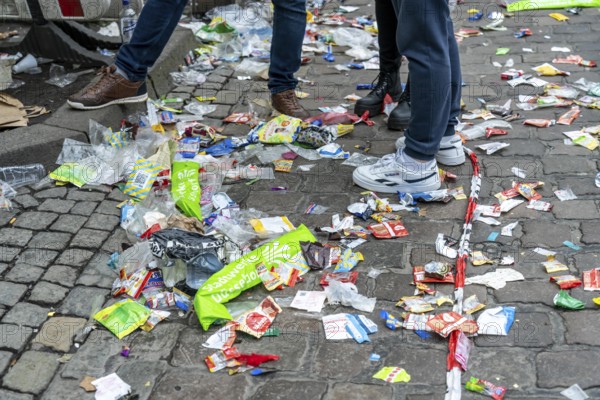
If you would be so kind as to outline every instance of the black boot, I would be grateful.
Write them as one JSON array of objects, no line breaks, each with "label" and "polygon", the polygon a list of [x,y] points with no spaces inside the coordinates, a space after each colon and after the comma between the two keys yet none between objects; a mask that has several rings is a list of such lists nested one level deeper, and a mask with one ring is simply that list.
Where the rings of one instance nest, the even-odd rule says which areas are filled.
[{"label": "black boot", "polygon": [[390,72],[380,71],[377,80],[377,84],[373,90],[366,96],[356,102],[354,112],[356,115],[361,116],[365,111],[369,111],[369,116],[373,117],[380,114],[382,112],[384,99],[386,94],[390,95],[394,101],[398,101],[398,100],[402,93],[402,88],[398,69],[394,72]]},{"label": "black boot", "polygon": [[398,101],[398,105],[393,109],[389,116],[388,121],[388,128],[392,130],[403,130],[407,128],[410,118],[411,114],[410,101],[410,94],[409,85],[411,81],[407,80],[405,91],[403,92]]}]

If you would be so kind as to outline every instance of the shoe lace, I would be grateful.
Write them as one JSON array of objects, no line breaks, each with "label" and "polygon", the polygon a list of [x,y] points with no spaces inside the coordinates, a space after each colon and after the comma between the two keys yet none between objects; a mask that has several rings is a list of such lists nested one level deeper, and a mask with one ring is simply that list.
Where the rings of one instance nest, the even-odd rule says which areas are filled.
[{"label": "shoe lace", "polygon": [[395,162],[396,156],[395,152],[391,154],[388,154],[384,156],[376,163],[372,166],[372,170],[377,170],[381,169],[386,168],[391,164]]},{"label": "shoe lace", "polygon": [[290,91],[289,93],[285,93],[287,94],[281,98],[285,106],[290,109],[295,110],[299,109],[300,105],[296,96],[295,91]]},{"label": "shoe lace", "polygon": [[103,91],[105,88],[113,84],[116,79],[118,79],[118,74],[114,73],[110,66],[103,66],[97,74],[97,75],[102,77],[100,79],[86,90],[86,93],[90,93],[99,92]]},{"label": "shoe lace", "polygon": [[386,72],[379,72],[379,73],[376,78],[372,81],[372,85],[373,84],[377,81],[377,83],[370,93],[370,94],[374,94],[380,96],[384,96],[387,91],[388,87],[390,84],[390,75]]}]

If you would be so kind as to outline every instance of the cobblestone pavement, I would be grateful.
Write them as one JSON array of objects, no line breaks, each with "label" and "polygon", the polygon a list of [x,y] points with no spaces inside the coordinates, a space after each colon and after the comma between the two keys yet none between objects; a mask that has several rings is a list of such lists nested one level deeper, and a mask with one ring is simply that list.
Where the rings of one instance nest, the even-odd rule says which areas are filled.
[{"label": "cobblestone pavement", "polygon": [[[118,190],[105,187],[84,190],[71,187],[58,187],[35,192],[27,188],[20,189],[14,211],[0,213],[0,369],[2,373],[0,400],[49,399],[90,399],[94,397],[77,386],[85,375],[100,377],[116,371],[144,399],[238,398],[261,399],[442,399],[445,388],[447,342],[436,337],[423,341],[411,331],[388,331],[374,314],[380,330],[368,344],[325,341],[320,320],[288,308],[275,320],[283,335],[257,340],[244,336],[238,347],[244,352],[275,353],[282,359],[272,364],[282,372],[262,377],[209,373],[202,359],[212,351],[201,346],[208,333],[202,331],[194,315],[161,323],[151,333],[137,332],[119,341],[103,328],[93,331],[87,338],[79,333],[96,301],[110,301],[110,288],[115,277],[106,264],[109,254],[120,250],[127,237],[119,226],[117,203],[125,198]],[[540,263],[545,259],[530,250],[537,246],[553,249],[575,275],[599,265],[600,233],[598,229],[600,190],[593,185],[598,166],[598,152],[564,144],[562,132],[600,123],[600,111],[585,110],[572,127],[530,128],[516,123],[505,140],[511,146],[490,156],[478,153],[483,165],[482,204],[494,204],[493,194],[511,186],[513,165],[528,171],[528,177],[546,182],[540,192],[555,205],[552,212],[537,212],[522,205],[500,218],[502,224],[520,221],[513,238],[501,236],[494,242],[486,241],[490,232],[500,230],[476,221],[472,241],[489,255],[513,255],[526,280],[495,290],[476,285],[466,287],[466,295],[477,294],[487,305],[516,305],[516,323],[507,337],[477,337],[466,377],[477,376],[509,387],[508,399],[559,399],[561,390],[577,382],[593,398],[600,398],[600,343],[598,310],[591,300],[596,294],[573,288],[572,295],[586,302],[586,309],[574,312],[557,310],[551,301],[557,290]],[[460,44],[465,100],[469,108],[477,108],[477,96],[498,102],[531,92],[531,88],[512,90],[499,79],[500,70],[490,63],[514,58],[516,68],[527,70],[560,55],[549,50],[554,46],[567,46],[585,59],[599,59],[599,9],[586,9],[565,23],[549,19],[547,10],[535,11],[506,20],[507,32],[486,32],[484,36],[467,38]],[[376,309],[399,310],[393,305],[401,296],[411,294],[411,267],[439,258],[432,245],[439,232],[459,238],[467,201],[454,201],[448,204],[428,204],[426,216],[406,215],[404,219],[410,237],[387,241],[370,241],[359,248],[366,258],[360,265],[359,292],[378,299]],[[350,167],[340,166],[340,161],[320,160],[311,172],[278,173],[275,181],[228,186],[228,194],[244,207],[253,207],[274,215],[287,215],[294,224],[312,228],[328,224],[333,213],[343,213],[347,205],[359,198],[360,189],[352,184]],[[181,87],[171,93],[188,100],[192,95],[217,96],[218,109],[207,122],[218,126],[228,113],[249,109],[243,98],[268,97],[266,82],[238,81],[227,66],[212,73],[202,88]],[[302,103],[315,113],[320,106],[337,105],[360,84],[375,79],[375,71],[354,71],[342,75],[317,56],[314,64],[301,70],[300,75],[319,82],[317,86],[302,88],[312,95]],[[337,142],[352,152],[355,145],[369,145],[374,156],[392,152],[398,133],[387,130],[380,116],[375,126],[358,125],[353,133]],[[403,366],[413,378],[409,384],[387,384],[370,378],[381,366]],[[597,73],[578,66],[562,65],[573,74],[570,78],[550,77],[549,81],[599,80]],[[274,297],[292,297],[297,289],[319,290],[319,273],[309,273],[305,282]],[[466,26],[466,9],[473,7],[492,12],[494,4],[466,2],[455,27]],[[523,113],[530,118],[557,118],[565,110],[553,108]],[[553,194],[553,190],[570,187],[579,199],[560,203]],[[310,201],[330,207],[325,215],[303,215]],[[459,175],[459,183],[469,188],[471,169],[467,166],[449,169]],[[356,14],[372,13],[368,0],[349,0],[346,5],[361,5]],[[467,265],[467,277],[482,274],[496,267]],[[535,35],[525,39],[515,39],[511,33],[522,27],[530,27]],[[247,127],[227,125],[223,132],[232,135],[246,134]],[[386,269],[376,280],[365,277],[370,267]],[[265,295],[262,288],[246,292],[243,296],[258,298]],[[494,56],[497,47],[511,47],[508,56]],[[290,188],[286,195],[269,190],[277,184]],[[128,359],[118,355],[124,343],[132,349]],[[568,239],[582,248],[576,252],[562,244]],[[338,49],[335,54],[338,64],[350,60]],[[382,355],[379,364],[368,361],[372,352]],[[72,358],[63,364],[56,361],[66,353]],[[348,309],[327,307],[328,314]],[[532,48],[534,53],[522,53],[522,47]],[[480,398],[467,392],[462,398]],[[481,142],[468,142],[471,149]],[[310,163],[299,159],[294,165]]]}]

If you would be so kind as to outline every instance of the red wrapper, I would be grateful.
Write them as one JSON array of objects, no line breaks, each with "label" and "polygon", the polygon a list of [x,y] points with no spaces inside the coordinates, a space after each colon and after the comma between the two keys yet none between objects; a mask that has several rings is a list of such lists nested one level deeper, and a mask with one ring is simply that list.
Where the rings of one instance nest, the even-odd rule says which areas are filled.
[{"label": "red wrapper", "polygon": [[418,283],[454,283],[455,279],[452,271],[446,274],[443,279],[440,279],[429,276],[426,276],[424,266],[415,266],[413,269],[413,279],[415,284]]},{"label": "red wrapper", "polygon": [[258,338],[262,337],[271,325],[277,314],[283,311],[270,295],[262,301],[255,309],[247,312],[240,316],[236,321],[239,325],[237,329]]},{"label": "red wrapper", "polygon": [[583,274],[584,290],[591,291],[600,290],[600,269],[596,268],[588,271],[584,271]]},{"label": "red wrapper", "polygon": [[448,312],[437,315],[426,323],[429,328],[444,337],[448,337],[451,332],[455,330],[460,330],[467,334],[475,334],[478,330],[478,326],[476,322],[468,319],[455,312]]},{"label": "red wrapper", "polygon": [[489,127],[487,128],[486,129],[486,137],[489,138],[492,136],[499,135],[507,135],[508,133],[508,131],[502,129]]},{"label": "red wrapper", "polygon": [[328,272],[323,274],[320,280],[320,284],[323,286],[328,286],[330,281],[336,281],[344,283],[356,283],[357,278],[359,273],[355,271],[348,271],[350,272],[334,273]]},{"label": "red wrapper", "polygon": [[399,237],[408,236],[408,232],[403,225],[401,221],[390,221],[382,223],[368,226],[367,225],[367,229],[371,231],[374,237],[381,239],[387,239]]},{"label": "red wrapper", "polygon": [[577,287],[582,285],[582,282],[576,277],[572,275],[564,275],[562,276],[555,276],[550,278],[550,281],[553,282],[557,283],[562,290],[565,290]]}]

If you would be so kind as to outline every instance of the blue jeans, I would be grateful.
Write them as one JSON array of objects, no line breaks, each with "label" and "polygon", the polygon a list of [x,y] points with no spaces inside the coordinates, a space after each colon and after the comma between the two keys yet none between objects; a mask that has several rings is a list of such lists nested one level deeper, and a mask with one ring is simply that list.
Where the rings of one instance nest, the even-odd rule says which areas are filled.
[{"label": "blue jeans", "polygon": [[411,117],[408,128],[405,132],[406,142],[405,150],[408,155],[419,160],[432,160],[439,149],[442,137],[453,135],[460,109],[461,83],[460,60],[447,0],[392,0],[398,17],[398,26],[396,40],[400,54],[406,56],[409,61],[411,103]]},{"label": "blue jeans", "polygon": [[140,81],[146,79],[148,70],[155,62],[161,54],[177,25],[183,13],[187,0],[148,0],[144,5],[132,37],[129,43],[122,46],[117,55],[115,64],[126,73],[131,81]]},{"label": "blue jeans", "polygon": [[271,59],[269,71],[269,79],[268,86],[272,94],[279,93],[288,90],[297,88],[297,80],[293,75],[299,70],[301,63],[301,56],[302,44],[306,27],[306,0],[272,0],[274,5],[273,28],[273,34],[271,48]]}]

